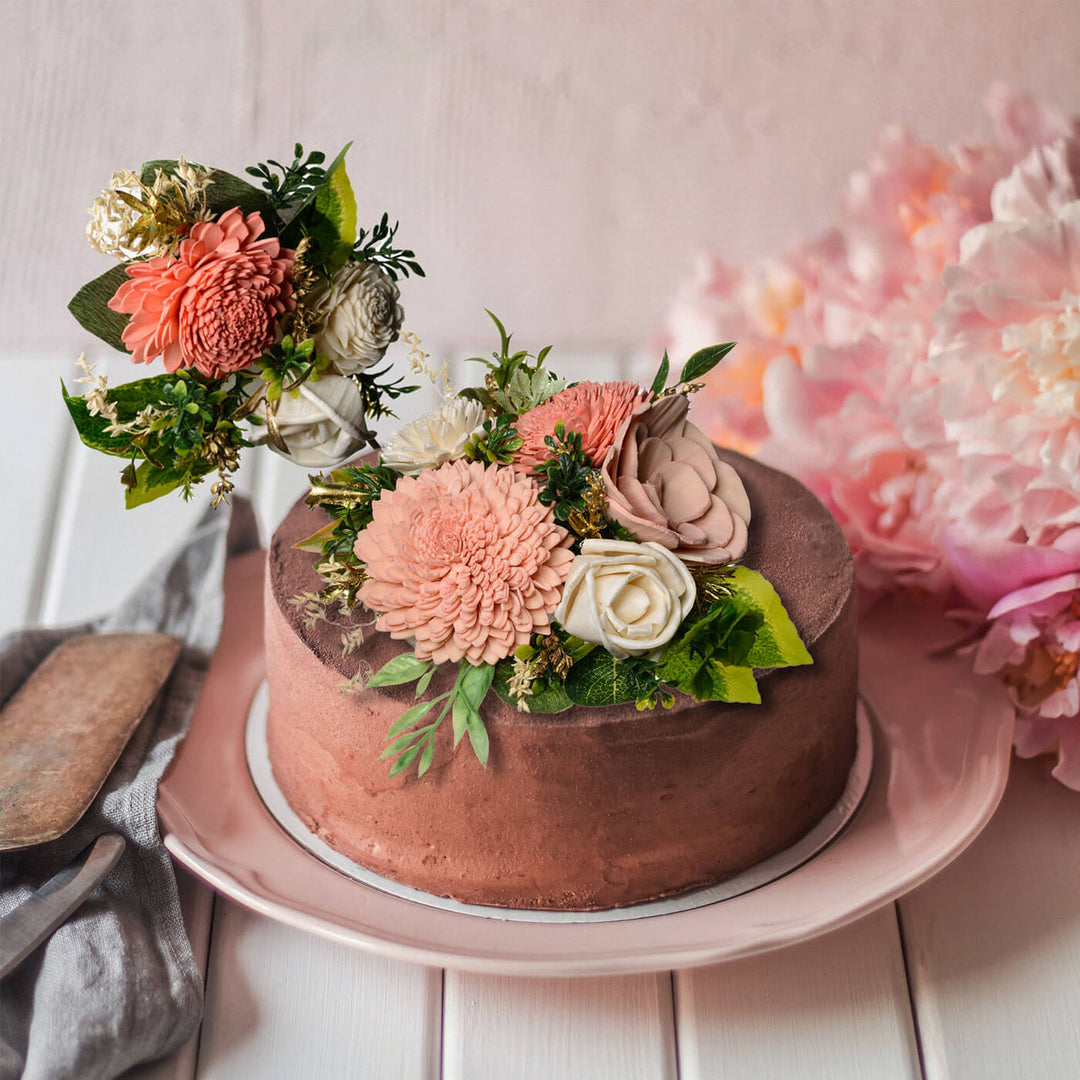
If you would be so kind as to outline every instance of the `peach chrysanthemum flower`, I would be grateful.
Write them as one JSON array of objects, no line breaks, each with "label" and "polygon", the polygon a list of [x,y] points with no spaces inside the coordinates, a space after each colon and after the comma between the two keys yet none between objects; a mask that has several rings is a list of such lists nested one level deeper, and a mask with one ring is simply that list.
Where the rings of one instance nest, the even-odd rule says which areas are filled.
[{"label": "peach chrysanthemum flower", "polygon": [[168,371],[193,366],[211,378],[242,370],[259,357],[275,338],[278,317],[295,306],[290,278],[294,252],[281,248],[277,238],[258,239],[265,229],[260,213],[245,215],[238,206],[222,214],[218,221],[194,224],[187,239],[181,241],[175,258],[163,256],[127,266],[128,279],[107,304],[112,310],[132,316],[121,337],[136,363],[148,363],[160,355]]},{"label": "peach chrysanthemum flower", "polygon": [[441,662],[495,663],[529,641],[532,632],[548,633],[550,614],[558,604],[571,563],[570,534],[555,522],[552,510],[538,502],[539,488],[533,478],[518,476],[509,468],[459,460],[399,481],[394,490],[384,492],[372,505],[373,521],[357,538],[354,551],[367,567],[368,578],[358,596],[369,609],[380,613],[376,628],[398,639],[415,638],[415,656]]},{"label": "peach chrysanthemum flower", "polygon": [[524,443],[514,457],[513,469],[527,473],[552,456],[552,451],[544,445],[544,438],[553,434],[557,421],[564,420],[567,432],[579,432],[582,436],[582,446],[585,456],[598,468],[609,449],[620,426],[649,395],[634,382],[585,382],[561,391],[544,404],[521,415],[514,425]]}]

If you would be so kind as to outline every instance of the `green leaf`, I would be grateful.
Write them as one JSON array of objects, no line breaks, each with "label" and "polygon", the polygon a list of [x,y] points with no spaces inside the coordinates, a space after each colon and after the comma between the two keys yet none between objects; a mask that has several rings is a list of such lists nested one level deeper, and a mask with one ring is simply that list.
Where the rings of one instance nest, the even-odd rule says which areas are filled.
[{"label": "green leaf", "polygon": [[666,385],[670,369],[670,362],[666,349],[661,362],[650,389],[653,398],[657,397],[664,389]]},{"label": "green leaf", "polygon": [[495,673],[495,665],[489,664],[473,665],[465,663],[458,679],[459,694],[465,698],[477,713],[492,683]]},{"label": "green leaf", "polygon": [[[347,262],[356,237],[357,207],[352,187],[342,161],[328,177],[328,181],[318,192],[305,222],[309,236],[322,252],[327,270],[332,273]],[[313,338],[306,343],[309,352],[313,345]]]},{"label": "green leaf", "polygon": [[68,304],[68,309],[82,327],[119,351],[124,352],[128,351],[121,338],[121,334],[128,324],[130,316],[112,311],[107,305],[121,285],[129,279],[125,267],[130,263],[124,263],[115,266],[98,277],[82,286]]},{"label": "green leaf", "polygon": [[418,766],[418,776],[423,776],[432,764],[434,751],[434,738],[432,733],[425,741],[424,747]]},{"label": "green leaf", "polygon": [[388,775],[392,777],[398,774],[408,767],[416,757],[421,748],[421,744],[419,743],[403,752],[398,758],[392,767]]},{"label": "green leaf", "polygon": [[[564,711],[573,705],[561,682],[556,681],[536,690],[527,699],[530,714],[554,714]],[[499,698],[516,709],[518,702],[517,698],[510,693],[508,685],[513,673],[513,661],[505,658],[497,664],[493,688]]]},{"label": "green leaf", "polygon": [[380,759],[384,759],[392,756],[397,753],[403,748],[411,744],[422,737],[427,728],[422,729],[407,731],[402,734],[397,735],[384,749],[380,755]]},{"label": "green leaf", "polygon": [[758,630],[752,647],[746,662],[753,668],[770,668],[812,664],[813,660],[775,590],[761,574],[742,566],[734,566],[726,582],[735,597],[740,598],[760,611],[764,617],[764,623]]},{"label": "green leaf", "polygon": [[371,676],[366,685],[369,688],[398,685],[414,681],[423,675],[432,661],[421,661],[412,653],[403,653],[387,662],[380,670]]},{"label": "green leaf", "polygon": [[759,689],[751,668],[713,662],[710,666],[713,685],[713,691],[710,697],[704,700],[716,700],[732,703],[761,704]]},{"label": "green leaf", "polygon": [[[306,197],[295,209],[289,223],[281,232],[281,239],[284,246],[294,248],[304,234],[301,227],[304,223],[303,216],[308,207],[312,204],[326,185],[324,184],[310,192]],[[327,178],[331,177],[342,164],[347,153],[353,144],[350,140],[325,170]],[[353,227],[355,230],[355,204],[354,213]]]},{"label": "green leaf", "polygon": [[467,727],[470,743],[478,759],[486,769],[489,755],[489,737],[483,722],[478,712],[470,710],[467,716]]},{"label": "green leaf", "polygon": [[437,699],[418,703],[411,707],[396,720],[387,733],[387,738],[393,738],[403,732],[424,717],[436,703]]},{"label": "green leaf", "polygon": [[[263,191],[242,179],[221,170],[213,169],[211,173],[212,181],[207,190],[207,207],[215,217],[238,205],[244,213],[261,212],[264,224],[272,234],[275,217],[271,204]],[[173,159],[156,159],[142,163],[141,180],[146,186],[152,186],[159,169],[171,176],[176,170],[179,162]]]},{"label": "green leaf", "polygon": [[709,346],[693,354],[687,361],[682,370],[679,383],[689,383],[699,379],[719,363],[735,346],[735,341],[722,344]]},{"label": "green leaf", "polygon": [[486,313],[494,323],[500,335],[500,356],[505,357],[509,355],[509,346],[512,335],[507,333],[503,323],[499,319],[493,312],[485,308]]},{"label": "green leaf", "polygon": [[148,461],[143,461],[134,471],[135,484],[125,491],[125,505],[127,509],[132,509],[155,500],[179,488],[187,481],[197,479],[213,471],[213,467],[203,461],[191,469],[157,468]]},{"label": "green leaf", "polygon": [[422,675],[418,681],[416,689],[416,694],[417,698],[421,697],[427,690],[430,683],[436,671],[436,667],[433,665]]},{"label": "green leaf", "polygon": [[461,694],[455,694],[452,709],[453,739],[453,745],[455,749],[468,728],[468,719],[471,708],[467,700]]},{"label": "green leaf", "polygon": [[582,706],[599,707],[637,700],[655,688],[656,680],[642,672],[638,664],[625,660],[619,660],[602,649],[597,649],[573,665],[565,683],[565,692],[571,701]]},{"label": "green leaf", "polygon": [[116,456],[127,457],[131,455],[131,444],[129,436],[111,436],[106,434],[104,430],[110,422],[102,416],[90,416],[84,397],[70,395],[62,381],[61,385],[63,398],[82,442],[92,449]]}]

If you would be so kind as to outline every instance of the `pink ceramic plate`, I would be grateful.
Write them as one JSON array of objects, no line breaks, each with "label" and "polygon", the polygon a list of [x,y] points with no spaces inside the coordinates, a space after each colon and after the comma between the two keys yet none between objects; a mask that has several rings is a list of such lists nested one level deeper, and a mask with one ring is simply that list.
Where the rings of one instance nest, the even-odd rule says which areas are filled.
[{"label": "pink ceramic plate", "polygon": [[512,921],[471,915],[416,903],[348,879],[298,846],[270,816],[251,782],[245,758],[244,729],[251,701],[262,678],[262,554],[254,553],[231,562],[227,576],[225,627],[187,737],[159,788],[158,809],[168,850],[199,877],[241,904],[286,923],[359,947],[408,961],[494,973],[548,975],[590,975],[680,968],[737,958],[798,942],[854,921],[931,877],[961,852],[987,823],[1000,799],[1008,773],[1012,713],[994,681],[975,678],[963,661],[928,659],[928,651],[950,633],[937,611],[905,601],[877,608],[862,624],[861,686],[876,723],[874,776],[859,816],[828,848],[797,870],[758,889],[706,907],[626,921],[551,923]]}]

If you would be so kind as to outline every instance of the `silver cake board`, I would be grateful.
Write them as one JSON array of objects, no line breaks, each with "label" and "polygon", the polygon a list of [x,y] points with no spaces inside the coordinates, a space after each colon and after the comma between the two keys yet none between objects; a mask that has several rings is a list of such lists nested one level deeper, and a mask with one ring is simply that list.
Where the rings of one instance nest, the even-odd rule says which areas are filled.
[{"label": "silver cake board", "polygon": [[857,749],[847,784],[838,802],[809,832],[789,848],[717,884],[661,899],[620,908],[591,911],[526,910],[464,903],[409,887],[370,871],[335,850],[313,833],[290,807],[275,781],[270,764],[266,734],[268,706],[267,686],[264,682],[255,696],[245,728],[246,757],[252,781],[263,803],[282,829],[304,849],[345,876],[363,885],[422,905],[476,917],[534,923],[580,923],[622,921],[666,915],[716,904],[759,888],[798,869],[834,841],[857,814],[870,784],[873,762],[872,730],[862,700],[857,705]]}]

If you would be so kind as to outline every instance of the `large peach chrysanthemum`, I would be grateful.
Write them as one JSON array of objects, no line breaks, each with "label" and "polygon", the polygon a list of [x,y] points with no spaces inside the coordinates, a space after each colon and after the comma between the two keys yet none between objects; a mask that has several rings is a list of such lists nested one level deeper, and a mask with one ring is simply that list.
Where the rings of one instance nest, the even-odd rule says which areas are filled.
[{"label": "large peach chrysanthemum", "polygon": [[385,492],[372,505],[373,521],[357,538],[355,552],[366,564],[369,577],[358,594],[368,609],[381,613],[376,627],[398,639],[416,638],[415,656],[440,662],[495,663],[528,641],[532,632],[546,633],[573,558],[567,531],[555,523],[552,510],[539,502],[537,482],[500,466],[458,460],[399,481],[394,490]]},{"label": "large peach chrysanthemum", "polygon": [[174,257],[162,256],[127,266],[128,279],[107,304],[112,310],[132,316],[121,337],[136,363],[148,363],[160,355],[168,371],[193,366],[211,378],[244,369],[260,356],[275,338],[277,317],[294,307],[290,277],[294,252],[281,248],[277,238],[258,239],[265,229],[260,213],[245,215],[238,206],[222,214],[218,221],[195,224]]},{"label": "large peach chrysanthemum", "polygon": [[552,451],[545,446],[544,438],[553,434],[557,422],[563,419],[567,432],[579,432],[582,436],[582,446],[585,456],[598,468],[609,449],[620,426],[649,395],[634,382],[584,382],[560,392],[544,404],[521,415],[514,425],[524,444],[514,456],[513,469],[527,473],[552,456]]}]

